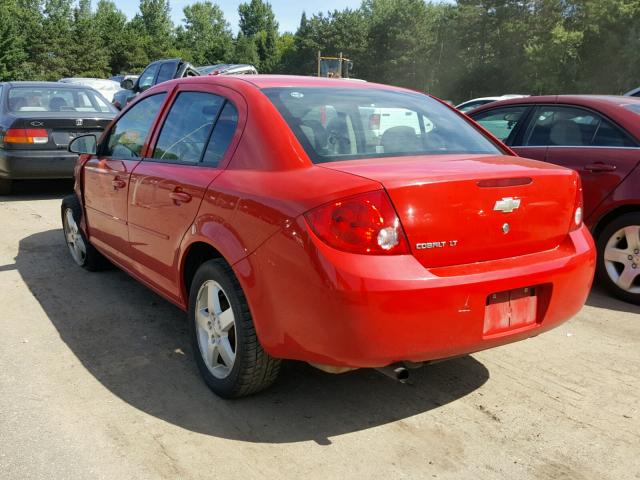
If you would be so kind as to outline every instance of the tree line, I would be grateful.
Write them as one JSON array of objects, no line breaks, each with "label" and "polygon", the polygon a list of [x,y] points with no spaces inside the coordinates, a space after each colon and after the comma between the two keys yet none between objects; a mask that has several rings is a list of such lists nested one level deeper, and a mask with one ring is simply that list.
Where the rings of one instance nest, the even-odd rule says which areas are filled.
[{"label": "tree line", "polygon": [[251,0],[239,5],[240,21],[235,35],[219,6],[212,1],[197,1],[183,9],[183,21],[177,26],[172,23],[169,0],[140,0],[138,13],[130,19],[109,0],[99,0],[94,6],[90,0],[2,0],[0,7],[0,80],[53,79],[70,76],[106,77],[118,73],[138,73],[150,62],[160,58],[181,57],[197,65],[221,63],[251,63],[262,73],[315,74],[317,50],[329,55],[343,54],[354,61],[353,77],[408,87],[456,101],[477,96],[511,93],[621,93],[640,84],[640,0],[459,0],[454,3],[427,2],[423,0],[364,0],[359,8],[302,15],[297,32],[281,32],[270,3],[260,0]]}]

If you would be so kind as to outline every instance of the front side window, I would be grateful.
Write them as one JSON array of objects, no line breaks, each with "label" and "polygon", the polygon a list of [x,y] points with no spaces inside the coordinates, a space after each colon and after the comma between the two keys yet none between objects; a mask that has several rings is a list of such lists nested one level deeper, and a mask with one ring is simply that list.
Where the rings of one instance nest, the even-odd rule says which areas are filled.
[{"label": "front side window", "polygon": [[562,106],[539,106],[534,113],[533,120],[525,137],[525,145],[589,147],[591,146],[612,147],[636,146],[634,142],[622,131],[616,126],[596,113],[582,108]]},{"label": "front side window", "polygon": [[183,92],[178,95],[167,116],[153,154],[153,158],[168,161],[198,163],[207,144],[214,124],[224,103],[224,98],[212,94],[199,92]]},{"label": "front side window", "polygon": [[118,121],[110,131],[103,148],[101,152],[102,156],[112,157],[122,159],[130,159],[139,158],[146,138],[166,96],[164,92],[143,99],[130,108]]},{"label": "front side window", "polygon": [[157,64],[153,64],[148,67],[141,75],[138,82],[138,87],[140,91],[147,89],[153,85],[153,82],[158,71],[159,65]]},{"label": "front side window", "polygon": [[35,86],[23,87],[14,87],[9,90],[8,99],[9,110],[13,112],[74,112],[107,113],[115,112],[114,108],[106,104],[97,92],[89,88],[82,88],[68,87],[63,84],[59,87],[39,87]]},{"label": "front side window", "polygon": [[466,120],[432,98],[416,93],[358,88],[302,88],[287,87],[262,90],[275,105],[314,163],[366,158],[442,154],[501,154],[499,148],[477,130]]},{"label": "front side window", "polygon": [[482,112],[476,115],[472,115],[472,118],[499,139],[505,143],[512,144],[508,141],[521,120],[528,107],[524,105],[522,106],[515,106],[499,108]]}]

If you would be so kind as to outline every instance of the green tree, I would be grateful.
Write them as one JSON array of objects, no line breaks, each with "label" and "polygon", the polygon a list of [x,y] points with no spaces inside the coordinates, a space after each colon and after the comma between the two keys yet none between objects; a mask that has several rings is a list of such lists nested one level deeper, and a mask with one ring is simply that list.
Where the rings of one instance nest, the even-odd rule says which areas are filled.
[{"label": "green tree", "polygon": [[140,13],[135,16],[130,23],[133,28],[140,29],[144,34],[144,38],[143,43],[148,57],[151,61],[175,54],[174,37],[174,27],[170,17],[170,6],[168,0],[140,0]]},{"label": "green tree", "polygon": [[203,65],[219,63],[229,60],[233,53],[233,37],[222,11],[218,6],[208,1],[193,4],[184,8],[184,27],[179,27],[177,31],[177,45],[180,50],[187,52],[191,60],[199,65]]},{"label": "green tree", "polygon": [[258,59],[257,66],[261,72],[270,73],[274,71],[280,63],[280,59],[278,55],[277,44],[279,35],[278,30],[278,24],[275,19],[275,15],[270,4],[261,0],[251,0],[250,3],[243,3],[239,5],[240,27],[240,33],[245,37],[253,40],[257,53]]},{"label": "green tree", "polygon": [[102,77],[106,76],[110,73],[109,62],[109,53],[103,42],[93,13],[91,9],[91,0],[80,0],[74,11],[73,36],[75,40],[72,45],[71,52],[73,60],[73,73],[76,76],[89,77]]},{"label": "green tree", "polygon": [[240,31],[235,41],[235,47],[232,59],[234,63],[249,64],[257,66],[259,63],[258,53],[254,39],[246,36]]},{"label": "green tree", "polygon": [[44,4],[44,18],[42,24],[42,37],[43,49],[35,60],[39,69],[38,77],[50,80],[57,80],[62,77],[72,76],[74,62],[72,49],[73,39],[72,0],[46,0]]},{"label": "green tree", "polygon": [[18,14],[18,5],[13,1],[8,1],[0,5],[0,80],[3,81],[15,79],[21,76],[21,67],[27,56],[25,50],[25,38],[20,35],[20,26],[17,20]]}]

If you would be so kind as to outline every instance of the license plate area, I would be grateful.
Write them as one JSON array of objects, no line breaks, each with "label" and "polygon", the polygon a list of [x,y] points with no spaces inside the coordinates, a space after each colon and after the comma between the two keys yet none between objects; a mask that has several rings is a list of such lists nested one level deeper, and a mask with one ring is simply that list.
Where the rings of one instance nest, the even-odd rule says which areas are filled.
[{"label": "license plate area", "polygon": [[537,287],[526,287],[492,294],[487,297],[484,321],[483,336],[489,336],[498,335],[507,332],[533,326],[537,323],[538,315],[538,291]]}]

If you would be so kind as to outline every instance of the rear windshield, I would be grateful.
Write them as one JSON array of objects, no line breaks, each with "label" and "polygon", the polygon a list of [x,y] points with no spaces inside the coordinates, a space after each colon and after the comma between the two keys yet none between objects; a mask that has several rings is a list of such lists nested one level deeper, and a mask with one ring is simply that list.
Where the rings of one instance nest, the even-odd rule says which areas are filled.
[{"label": "rear windshield", "polygon": [[8,107],[10,112],[73,112],[106,113],[114,112],[113,107],[97,92],[88,88],[72,88],[62,85],[58,87],[12,87],[8,93]]},{"label": "rear windshield", "polygon": [[496,154],[503,153],[493,143],[461,117],[437,101],[425,95],[385,90],[345,88],[294,88],[288,87],[263,90],[280,112],[314,163],[367,158],[438,154]]}]

